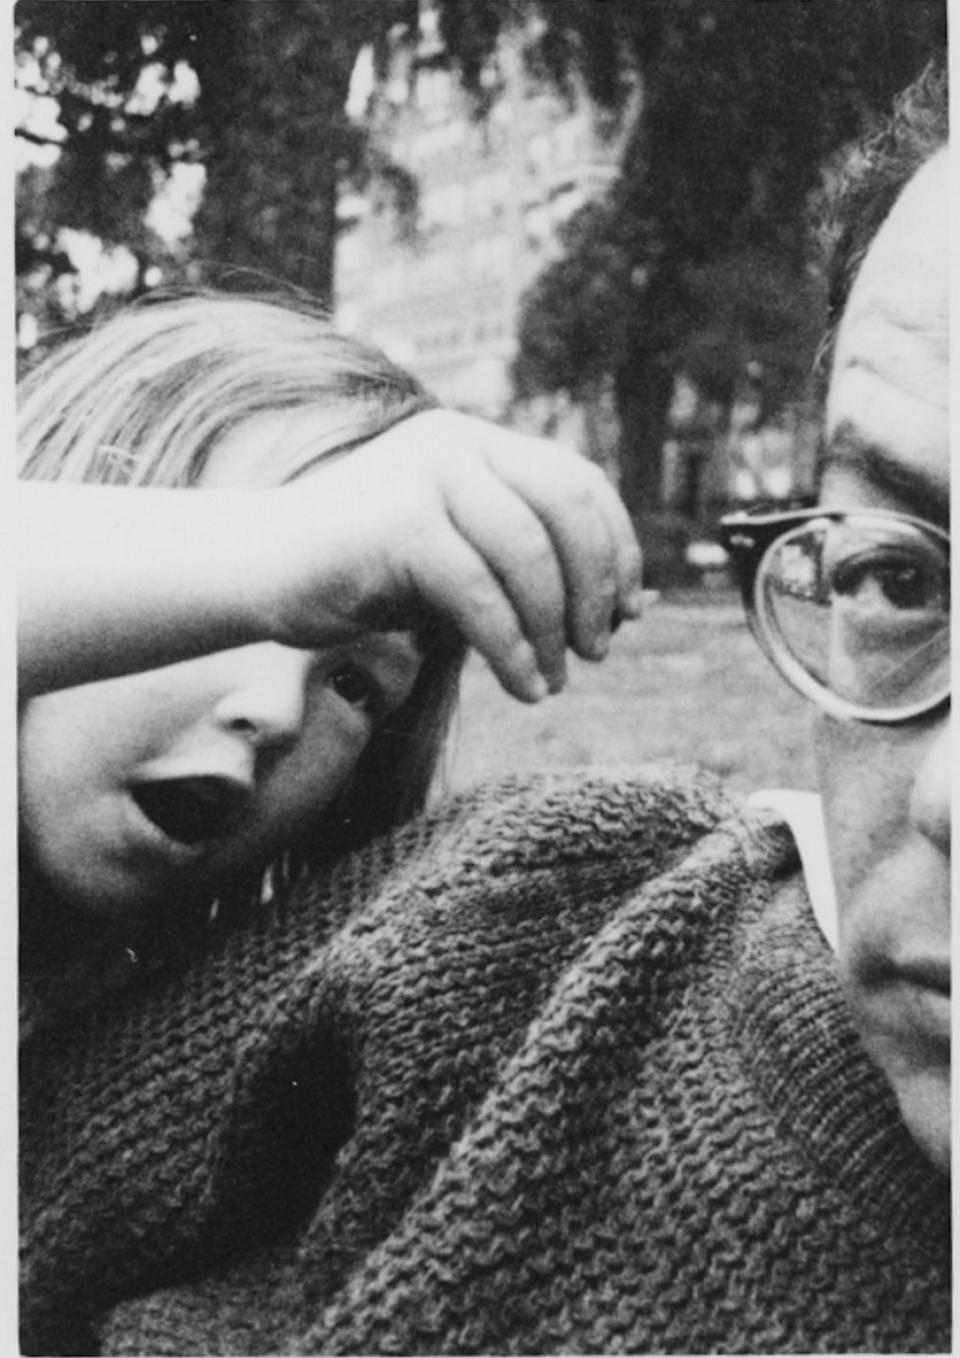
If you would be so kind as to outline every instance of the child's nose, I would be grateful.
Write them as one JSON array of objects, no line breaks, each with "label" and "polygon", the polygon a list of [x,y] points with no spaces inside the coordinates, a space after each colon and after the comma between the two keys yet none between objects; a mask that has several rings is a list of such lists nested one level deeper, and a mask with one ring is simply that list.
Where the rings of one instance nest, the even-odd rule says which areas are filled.
[{"label": "child's nose", "polygon": [[215,718],[220,725],[243,735],[259,748],[290,742],[302,732],[306,708],[309,674],[313,658],[311,653],[272,643],[261,643],[236,653],[237,670],[235,680],[215,707]]}]

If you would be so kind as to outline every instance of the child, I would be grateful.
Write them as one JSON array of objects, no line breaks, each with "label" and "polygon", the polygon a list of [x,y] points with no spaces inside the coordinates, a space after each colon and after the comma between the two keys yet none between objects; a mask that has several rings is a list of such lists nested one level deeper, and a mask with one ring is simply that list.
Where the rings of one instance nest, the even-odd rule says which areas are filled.
[{"label": "child", "polygon": [[465,639],[482,650],[509,691],[531,700],[562,684],[565,646],[594,659],[604,652],[613,617],[637,612],[638,553],[620,502],[593,466],[554,448],[436,408],[419,384],[377,352],[336,332],[316,310],[301,302],[210,294],[155,301],[131,309],[51,356],[24,380],[19,407],[20,486],[20,792],[24,973],[47,976],[60,1003],[75,1003],[95,995],[263,899],[266,886],[354,847],[423,806],[451,715]]}]

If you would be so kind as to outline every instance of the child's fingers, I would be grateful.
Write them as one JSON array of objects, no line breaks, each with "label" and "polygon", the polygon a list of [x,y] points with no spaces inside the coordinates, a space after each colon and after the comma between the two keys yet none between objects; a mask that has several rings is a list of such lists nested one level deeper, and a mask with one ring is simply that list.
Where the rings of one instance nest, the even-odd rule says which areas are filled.
[{"label": "child's fingers", "polygon": [[578,455],[550,446],[529,443],[528,456],[508,456],[506,450],[491,450],[489,460],[492,468],[529,504],[549,533],[562,568],[567,589],[569,642],[584,658],[597,658],[606,653],[613,616],[634,616],[639,612],[637,596],[640,583],[640,552],[626,511],[602,470]]},{"label": "child's fingers", "polygon": [[642,553],[632,521],[620,496],[601,469],[602,484],[598,497],[598,508],[606,519],[613,543],[617,593],[617,613],[620,618],[639,618],[642,608]]},{"label": "child's fingers", "polygon": [[532,437],[454,411],[434,410],[415,415],[371,442],[370,450],[378,450],[384,464],[405,465],[409,473],[448,491],[462,480],[468,485],[479,465],[511,488],[532,511],[550,537],[566,589],[566,642],[587,658],[604,653],[613,620],[640,614],[641,556],[634,532],[622,502],[602,470],[580,455],[544,439]]},{"label": "child's fingers", "polygon": [[[276,611],[288,621],[279,631],[317,643],[359,624],[396,626],[421,615],[423,606],[439,609],[486,658],[508,692],[529,700],[564,684],[567,645],[588,659],[605,653],[614,619],[638,613],[640,554],[626,511],[603,472],[581,456],[544,440],[529,438],[454,412],[432,411],[410,418],[322,473],[315,498],[302,485],[289,513],[296,524],[308,515],[308,553],[320,553],[307,573],[307,595],[297,581]],[[309,603],[309,620],[297,615],[296,598]],[[284,537],[280,551],[290,561]]]},{"label": "child's fingers", "polygon": [[409,577],[419,598],[444,614],[460,632],[466,641],[484,656],[503,687],[516,698],[529,702],[540,700],[550,690],[538,656],[502,583],[483,556],[448,519],[447,531],[437,536],[429,555],[419,555],[409,566]]},{"label": "child's fingers", "polygon": [[561,688],[565,682],[568,602],[563,570],[549,533],[527,502],[482,464],[477,464],[473,475],[463,471],[446,486],[446,509],[455,528],[482,558],[505,595],[537,657],[539,667],[552,692]]}]

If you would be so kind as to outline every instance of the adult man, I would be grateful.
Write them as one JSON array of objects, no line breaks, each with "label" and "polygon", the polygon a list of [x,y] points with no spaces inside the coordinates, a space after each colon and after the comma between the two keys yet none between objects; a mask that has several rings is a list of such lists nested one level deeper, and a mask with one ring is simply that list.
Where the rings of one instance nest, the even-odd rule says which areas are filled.
[{"label": "adult man", "polygon": [[[950,1342],[947,942],[949,934],[946,756],[947,513],[946,180],[944,83],[930,80],[901,107],[895,132],[873,148],[887,195],[842,305],[827,403],[823,507],[777,524],[738,520],[727,531],[742,565],[758,635],[785,673],[819,705],[818,754],[839,909],[841,995],[833,959],[811,913],[790,834],[774,815],[741,812],[698,784],[621,777],[483,791],[286,898],[256,932],[233,936],[185,974],[57,1037],[25,1079],[33,1155],[28,1222],[27,1347],[101,1344],[106,1352],[647,1352],[948,1351]],[[913,147],[889,181],[889,146]]]},{"label": "adult man", "polygon": [[[845,979],[866,1044],[891,1083],[910,1131],[940,1169],[949,1169],[949,767],[948,720],[943,710],[920,725],[887,727],[822,719],[818,740],[819,760],[841,916],[841,955]],[[948,232],[948,156],[942,149],[912,178],[878,235],[858,275],[839,332],[827,416],[828,457],[822,492],[824,502],[843,508],[875,505],[915,515],[947,529],[950,455],[948,440],[949,377],[947,300]],[[912,595],[902,607],[917,605]]]},{"label": "adult man", "polygon": [[[950,581],[908,574],[937,558],[916,554],[908,535],[878,545],[861,627],[910,629],[926,608],[945,625],[930,639],[923,668],[895,697],[892,724],[881,724],[868,708],[866,721],[838,719],[828,711],[818,716],[817,757],[840,913],[840,957],[845,983],[865,1042],[892,1085],[912,1134],[938,1167],[949,1170],[949,728],[942,698],[950,685],[946,625]],[[853,281],[843,275],[857,249],[853,240],[835,266],[834,310],[842,313],[835,340],[826,412],[821,504],[840,510],[882,509],[915,516],[945,533],[949,526],[948,155],[945,145],[916,170],[906,156],[897,168],[906,183],[866,251],[861,243]],[[888,157],[899,134],[917,157],[929,151],[931,140],[907,142],[900,124],[890,134]],[[919,698],[920,720],[904,720],[905,711]],[[924,138],[934,140],[946,130],[923,127]],[[919,116],[907,103],[901,117]],[[887,197],[898,187],[891,174]]]}]

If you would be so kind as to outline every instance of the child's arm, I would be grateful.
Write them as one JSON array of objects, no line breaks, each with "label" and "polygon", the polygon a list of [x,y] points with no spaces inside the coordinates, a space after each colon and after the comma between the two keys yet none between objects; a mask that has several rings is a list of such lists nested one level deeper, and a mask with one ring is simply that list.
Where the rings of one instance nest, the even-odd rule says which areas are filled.
[{"label": "child's arm", "polygon": [[508,691],[529,700],[562,683],[566,646],[591,659],[603,653],[614,614],[638,614],[639,552],[624,508],[601,472],[580,456],[466,416],[433,410],[406,420],[359,450],[336,459],[287,486],[261,490],[161,490],[23,483],[18,487],[19,675],[23,696],[183,660],[201,654],[267,639],[306,648],[335,644],[371,628],[400,629],[416,625],[429,610],[444,614],[485,656]]},{"label": "child's arm", "polygon": [[263,526],[262,499],[277,492],[212,491],[201,494],[161,489],[125,489],[108,486],[21,482],[16,485],[18,682],[22,696],[143,670],[262,639],[254,598],[245,594],[242,574],[236,569],[239,545],[254,543]]}]

